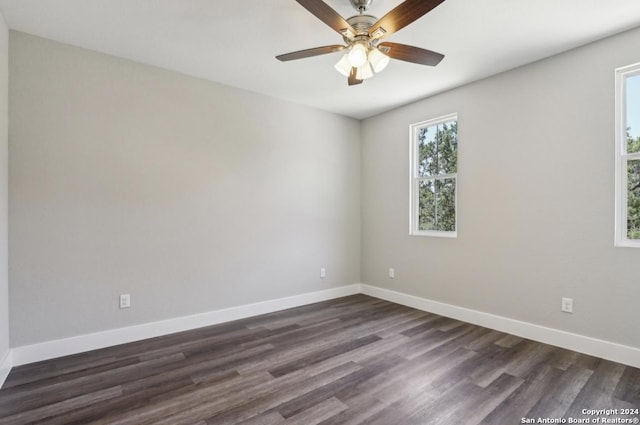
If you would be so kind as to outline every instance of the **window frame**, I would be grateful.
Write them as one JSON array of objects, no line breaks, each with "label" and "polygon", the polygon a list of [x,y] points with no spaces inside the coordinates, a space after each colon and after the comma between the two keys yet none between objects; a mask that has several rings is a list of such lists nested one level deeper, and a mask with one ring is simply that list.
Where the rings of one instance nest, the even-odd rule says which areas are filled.
[{"label": "window frame", "polygon": [[614,243],[616,247],[631,247],[640,248],[640,240],[628,239],[627,217],[628,207],[627,208],[628,198],[628,162],[631,160],[640,160],[640,152],[634,153],[627,153],[627,119],[626,78],[640,75],[640,63],[638,63],[615,69],[615,142],[616,146],[615,151],[615,241]]},{"label": "window frame", "polygon": [[[456,173],[426,177],[418,175],[418,161],[419,157],[418,148],[418,132],[421,128],[428,127],[452,121],[458,122],[458,113],[451,113],[431,119],[412,124],[410,125],[409,134],[409,159],[410,163],[409,170],[409,183],[410,187],[409,200],[409,235],[414,236],[420,236],[450,238],[458,238],[458,168],[456,168]],[[419,186],[421,181],[430,180],[444,180],[451,179],[455,180],[455,231],[433,230],[419,230]],[[459,158],[459,144],[456,153],[456,157]],[[459,167],[459,161],[457,163]]]}]

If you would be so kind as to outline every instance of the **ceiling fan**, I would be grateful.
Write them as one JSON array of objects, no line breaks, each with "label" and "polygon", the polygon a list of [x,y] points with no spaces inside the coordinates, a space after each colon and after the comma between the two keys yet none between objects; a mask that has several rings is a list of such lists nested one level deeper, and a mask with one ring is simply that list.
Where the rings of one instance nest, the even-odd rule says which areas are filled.
[{"label": "ceiling fan", "polygon": [[349,86],[359,84],[385,68],[391,58],[424,65],[435,66],[445,57],[441,53],[403,44],[378,41],[396,32],[420,18],[438,6],[443,0],[406,0],[380,19],[364,13],[370,6],[373,0],[350,0],[351,5],[360,13],[345,20],[334,10],[321,0],[295,0],[319,19],[340,34],[347,45],[332,45],[302,50],[276,56],[279,61],[289,61],[347,50],[335,67],[338,71],[347,77]]}]

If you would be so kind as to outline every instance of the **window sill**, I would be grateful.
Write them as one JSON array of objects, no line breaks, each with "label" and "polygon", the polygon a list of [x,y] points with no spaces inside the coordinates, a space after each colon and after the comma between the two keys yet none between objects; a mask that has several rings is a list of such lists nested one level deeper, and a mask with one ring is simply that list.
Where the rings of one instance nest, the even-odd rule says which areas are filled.
[{"label": "window sill", "polygon": [[455,232],[437,231],[412,231],[411,233],[410,231],[410,236],[430,237],[447,238],[457,238],[457,231]]},{"label": "window sill", "polygon": [[620,247],[625,248],[640,248],[640,240],[616,240],[614,246],[618,248]]}]

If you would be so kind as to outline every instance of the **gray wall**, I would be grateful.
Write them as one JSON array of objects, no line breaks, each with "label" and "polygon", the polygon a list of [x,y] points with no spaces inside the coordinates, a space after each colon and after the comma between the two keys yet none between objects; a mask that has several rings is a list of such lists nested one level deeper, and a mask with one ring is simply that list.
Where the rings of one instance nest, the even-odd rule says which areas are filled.
[{"label": "gray wall", "polygon": [[8,83],[8,44],[9,34],[7,26],[0,12],[0,362],[9,350],[9,317],[8,260],[8,212],[7,208],[8,196]]},{"label": "gray wall", "polygon": [[[613,69],[639,61],[639,29],[397,109],[359,123],[350,119],[14,32],[10,36],[10,218],[11,344],[16,346],[316,290],[359,281],[485,312],[639,347],[640,338],[635,321],[639,296],[640,250],[613,247],[614,129]],[[453,239],[408,237],[408,125],[451,112],[459,113],[459,238]],[[117,310],[117,294],[131,292],[133,308]],[[573,315],[560,313],[560,296],[574,297]],[[329,268],[324,282],[317,277],[320,265]],[[387,267],[396,268],[396,280],[387,279]]]},{"label": "gray wall", "polygon": [[[362,122],[362,282],[438,301],[640,348],[637,320],[640,295],[640,249],[614,248],[614,68],[640,61],[640,30],[634,30],[398,109]],[[452,112],[459,113],[459,148],[458,239],[408,236],[409,199],[408,130],[410,124]],[[560,312],[561,296],[574,297],[574,315]],[[387,268],[395,267],[396,279],[387,278]]]},{"label": "gray wall", "polygon": [[[16,346],[330,288],[359,281],[360,263],[360,122],[351,119],[11,31],[10,36],[10,219],[11,345]],[[118,310],[118,294],[132,293],[132,309]],[[327,267],[327,278],[319,279],[319,267]]]}]

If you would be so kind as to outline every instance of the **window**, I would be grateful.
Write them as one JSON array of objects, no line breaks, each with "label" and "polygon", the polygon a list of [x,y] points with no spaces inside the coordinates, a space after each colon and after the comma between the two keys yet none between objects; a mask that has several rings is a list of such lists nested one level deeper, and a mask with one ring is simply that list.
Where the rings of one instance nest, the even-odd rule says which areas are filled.
[{"label": "window", "polygon": [[432,236],[457,237],[457,152],[458,148],[457,127],[457,114],[451,114],[438,118],[411,125],[410,130],[411,183],[410,196],[411,201],[410,212],[410,234]]},{"label": "window", "polygon": [[616,246],[623,246],[640,247],[640,63],[616,70],[616,205],[615,242]]}]

